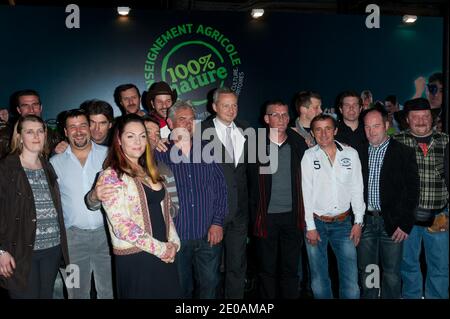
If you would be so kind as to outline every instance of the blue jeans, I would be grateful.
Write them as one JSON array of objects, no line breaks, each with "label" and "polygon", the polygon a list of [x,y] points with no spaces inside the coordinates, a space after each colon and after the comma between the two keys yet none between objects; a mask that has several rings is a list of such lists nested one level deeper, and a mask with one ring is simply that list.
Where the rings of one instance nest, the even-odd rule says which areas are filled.
[{"label": "blue jeans", "polygon": [[[449,299],[448,291],[449,285],[448,269],[449,263],[449,238],[448,231],[442,232],[431,233],[424,227],[415,225],[404,244],[403,261],[402,259],[401,270],[403,285],[402,294],[404,299],[419,299],[423,296],[428,299]],[[426,259],[427,271],[425,285],[425,294],[423,294],[423,280],[419,260],[422,240],[423,239]]]},{"label": "blue jeans", "polygon": [[189,299],[194,298],[194,280],[195,278],[196,297],[203,299],[215,299],[217,295],[217,291],[220,279],[220,266],[222,254],[222,243],[218,244],[211,247],[205,238],[196,240],[181,240],[181,248],[177,255],[177,262],[178,270],[183,297]]},{"label": "blue jeans", "polygon": [[50,248],[39,250],[34,250],[32,253],[31,262],[31,266],[26,289],[23,291],[17,290],[9,290],[9,294],[12,299],[52,299],[53,295],[53,289],[56,276],[57,275],[62,253],[61,246],[58,245]]},{"label": "blue jeans", "polygon": [[339,285],[339,294],[341,299],[359,299],[360,293],[358,283],[357,254],[353,241],[349,239],[352,227],[350,215],[345,220],[326,223],[315,218],[316,228],[320,236],[321,240],[314,246],[307,242],[306,245],[309,261],[311,274],[311,285],[315,299],[329,299],[333,298],[330,279],[328,269],[328,259],[327,250],[329,241],[338,261]]},{"label": "blue jeans", "polygon": [[380,281],[378,277],[374,279],[377,280],[377,285],[371,286],[374,274],[372,269],[366,267],[370,265],[381,265],[382,270],[381,291],[381,297],[384,299],[399,299],[401,296],[401,276],[400,269],[402,258],[403,243],[396,243],[386,234],[383,217],[366,215],[365,218],[365,225],[360,242],[357,248],[358,258],[358,265],[360,277],[361,289],[361,298],[366,299],[374,299],[378,298],[379,294]]}]

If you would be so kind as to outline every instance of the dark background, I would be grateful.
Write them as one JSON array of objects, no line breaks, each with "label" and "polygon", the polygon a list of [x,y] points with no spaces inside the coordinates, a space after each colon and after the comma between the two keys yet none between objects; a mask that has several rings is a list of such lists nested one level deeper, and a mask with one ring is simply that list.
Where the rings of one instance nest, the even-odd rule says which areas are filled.
[{"label": "dark background", "polygon": [[83,100],[95,98],[103,99],[114,105],[113,92],[117,85],[130,82],[145,90],[144,67],[147,52],[156,38],[172,26],[182,23],[189,23],[209,25],[225,33],[236,46],[242,61],[240,70],[245,72],[245,79],[240,98],[240,117],[256,125],[261,104],[268,99],[281,99],[290,103],[296,91],[308,89],[318,91],[323,97],[323,107],[332,107],[337,94],[342,90],[353,89],[359,92],[365,89],[371,89],[375,100],[383,100],[388,94],[396,94],[402,104],[414,94],[414,78],[422,75],[426,77],[437,71],[442,71],[444,19],[440,17],[420,17],[413,26],[402,25],[401,16],[381,15],[381,29],[367,29],[365,25],[366,14],[354,15],[320,13],[272,12],[260,20],[251,20],[247,12],[201,12],[159,11],[143,9],[132,10],[128,19],[119,19],[115,8],[101,8],[81,7],[81,29],[67,29],[64,22],[68,14],[63,7],[0,6],[0,38],[2,45],[0,52],[0,105],[7,105],[11,92],[26,88],[33,88],[40,92],[44,108],[43,118],[54,118],[62,110],[77,107]]}]

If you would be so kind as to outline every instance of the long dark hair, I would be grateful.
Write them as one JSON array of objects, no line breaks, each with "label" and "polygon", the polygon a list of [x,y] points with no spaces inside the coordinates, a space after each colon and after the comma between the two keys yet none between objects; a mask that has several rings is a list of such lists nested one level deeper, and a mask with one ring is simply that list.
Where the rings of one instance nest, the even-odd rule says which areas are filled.
[{"label": "long dark hair", "polygon": [[[140,175],[138,170],[125,155],[120,144],[120,139],[124,131],[125,126],[130,123],[141,123],[145,129],[145,125],[141,117],[135,114],[129,114],[122,116],[117,122],[114,131],[112,143],[105,161],[102,167],[105,169],[109,167],[116,171],[120,177],[124,174],[130,175],[132,177],[136,177]],[[149,143],[147,142],[146,150],[138,160],[138,163],[150,177],[154,183],[156,183],[163,180],[159,173],[158,169],[157,169]]]}]

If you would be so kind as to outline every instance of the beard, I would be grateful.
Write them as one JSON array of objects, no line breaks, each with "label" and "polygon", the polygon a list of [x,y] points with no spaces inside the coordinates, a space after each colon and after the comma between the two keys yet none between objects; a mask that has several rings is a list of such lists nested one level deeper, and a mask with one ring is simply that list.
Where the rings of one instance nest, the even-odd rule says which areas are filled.
[{"label": "beard", "polygon": [[88,139],[86,136],[84,139],[80,141],[76,141],[74,138],[73,143],[77,148],[84,148],[88,143]]},{"label": "beard", "polygon": [[168,110],[166,109],[159,109],[161,110],[157,110],[157,113],[161,118],[166,119],[167,117]]}]

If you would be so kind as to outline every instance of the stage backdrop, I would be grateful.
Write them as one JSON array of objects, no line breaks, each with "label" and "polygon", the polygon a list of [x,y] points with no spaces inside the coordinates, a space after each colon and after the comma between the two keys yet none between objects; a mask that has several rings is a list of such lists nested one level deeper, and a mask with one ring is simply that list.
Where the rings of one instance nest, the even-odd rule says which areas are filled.
[{"label": "stage backdrop", "polygon": [[114,106],[116,115],[120,113],[113,100],[114,87],[126,83],[134,83],[144,92],[153,81],[165,80],[178,90],[179,98],[192,100],[197,107],[198,119],[205,116],[207,96],[217,86],[228,85],[239,93],[240,117],[257,126],[261,104],[270,99],[281,99],[291,104],[295,92],[306,89],[318,91],[323,97],[324,108],[332,106],[336,96],[341,90],[352,89],[359,92],[367,88],[373,92],[375,100],[383,100],[387,95],[396,94],[402,103],[414,94],[413,80],[420,75],[428,76],[433,72],[442,70],[442,56],[443,18],[420,17],[414,26],[404,26],[399,16],[381,16],[380,29],[368,29],[365,25],[366,16],[287,13],[269,13],[260,21],[250,19],[248,13],[212,12],[165,12],[132,10],[129,18],[119,18],[114,9],[80,8],[80,29],[67,29],[66,22],[67,13],[63,7],[14,7],[0,6],[0,105],[7,105],[11,92],[26,88],[33,88],[40,92],[44,107],[43,118],[54,118],[62,110],[77,107],[83,100],[95,98],[106,100]]}]

